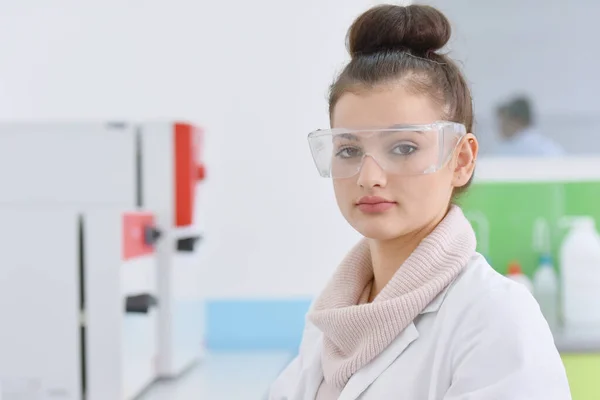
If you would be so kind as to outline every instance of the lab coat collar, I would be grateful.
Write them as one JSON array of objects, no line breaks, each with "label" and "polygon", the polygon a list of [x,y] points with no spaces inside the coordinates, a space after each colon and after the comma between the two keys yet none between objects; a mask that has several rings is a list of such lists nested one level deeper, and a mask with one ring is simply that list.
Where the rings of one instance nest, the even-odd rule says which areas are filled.
[{"label": "lab coat collar", "polygon": [[[419,333],[414,323],[410,323],[405,329],[384,351],[369,364],[361,369],[352,376],[344,388],[338,400],[356,400],[408,347],[412,343],[419,338]],[[449,290],[452,285],[448,285],[421,313],[422,314],[437,312],[441,306]]]},{"label": "lab coat collar", "polygon": [[413,342],[420,336],[414,323],[410,323],[405,329],[384,351],[369,364],[362,368],[352,376],[340,394],[339,400],[356,400],[409,346]]},{"label": "lab coat collar", "polygon": [[313,400],[316,396],[323,379],[323,372],[321,363],[322,341],[322,337],[321,337],[314,348],[309,354],[303,367],[302,377],[299,379],[294,392],[297,394],[289,400]]},{"label": "lab coat collar", "polygon": [[443,303],[445,298],[448,291],[452,285],[453,284],[450,284],[431,301],[430,304],[420,313],[423,314],[437,312]]},{"label": "lab coat collar", "polygon": [[[419,333],[414,323],[410,323],[405,329],[384,351],[369,364],[361,369],[351,377],[340,395],[339,400],[356,400],[409,346],[409,345],[419,338]],[[423,310],[421,314],[437,312],[441,306],[451,285],[449,285]]]}]

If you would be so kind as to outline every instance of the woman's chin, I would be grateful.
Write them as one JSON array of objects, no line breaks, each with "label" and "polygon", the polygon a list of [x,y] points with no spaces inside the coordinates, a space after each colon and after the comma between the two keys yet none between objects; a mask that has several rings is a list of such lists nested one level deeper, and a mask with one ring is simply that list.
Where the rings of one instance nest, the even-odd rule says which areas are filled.
[{"label": "woman's chin", "polygon": [[359,222],[352,225],[361,235],[369,239],[384,241],[396,239],[406,233],[401,224],[393,224],[371,221],[373,222],[363,223]]}]

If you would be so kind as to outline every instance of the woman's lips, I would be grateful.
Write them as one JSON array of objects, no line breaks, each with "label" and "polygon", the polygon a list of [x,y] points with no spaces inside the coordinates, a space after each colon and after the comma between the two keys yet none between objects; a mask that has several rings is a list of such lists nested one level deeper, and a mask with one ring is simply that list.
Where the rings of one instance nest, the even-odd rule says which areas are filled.
[{"label": "woman's lips", "polygon": [[365,213],[381,213],[386,211],[392,208],[396,205],[396,202],[391,201],[381,197],[375,196],[366,196],[357,201],[357,206],[359,210]]}]

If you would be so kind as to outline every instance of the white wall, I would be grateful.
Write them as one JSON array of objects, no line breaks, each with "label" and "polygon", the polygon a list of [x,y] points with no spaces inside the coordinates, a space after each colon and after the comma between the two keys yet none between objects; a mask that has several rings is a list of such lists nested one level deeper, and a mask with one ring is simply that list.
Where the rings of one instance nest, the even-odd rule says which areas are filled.
[{"label": "white wall", "polygon": [[206,242],[207,260],[204,287],[209,297],[265,297],[315,294],[357,237],[338,213],[329,181],[318,177],[305,141],[308,131],[328,125],[325,90],[345,60],[344,35],[353,18],[376,1],[360,0],[305,0],[300,2],[267,0],[225,2],[169,1],[102,2],[102,6],[70,2],[32,0],[0,4],[0,119],[102,119],[187,118],[207,127],[207,157],[209,179],[202,191],[208,232]]}]

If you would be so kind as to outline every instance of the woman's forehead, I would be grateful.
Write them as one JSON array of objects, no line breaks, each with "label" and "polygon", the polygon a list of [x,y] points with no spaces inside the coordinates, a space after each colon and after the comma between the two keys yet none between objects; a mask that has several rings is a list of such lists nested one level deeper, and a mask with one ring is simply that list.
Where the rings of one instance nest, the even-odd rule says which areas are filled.
[{"label": "woman's forehead", "polygon": [[332,128],[360,129],[379,128],[383,129],[400,124],[428,124],[441,119],[441,110],[426,95],[418,95],[407,91],[401,86],[395,85],[385,89],[373,89],[361,91],[356,93],[348,92],[341,96],[332,113]]}]

